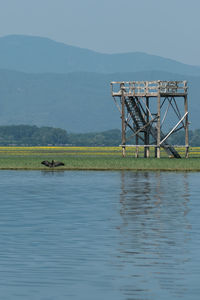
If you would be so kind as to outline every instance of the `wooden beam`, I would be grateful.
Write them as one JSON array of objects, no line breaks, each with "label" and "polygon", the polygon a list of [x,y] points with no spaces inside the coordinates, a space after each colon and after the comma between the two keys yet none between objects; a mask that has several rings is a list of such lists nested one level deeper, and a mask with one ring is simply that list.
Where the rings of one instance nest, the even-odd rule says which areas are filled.
[{"label": "wooden beam", "polygon": [[[153,122],[153,120],[149,121],[149,99],[150,98],[146,97],[146,128],[147,126],[145,133],[145,145],[149,145],[149,128],[148,128],[150,124],[150,122]],[[149,158],[150,154],[150,149],[149,147],[145,147],[144,150],[144,156],[145,158]]]},{"label": "wooden beam", "polygon": [[189,130],[188,126],[189,128],[188,115],[188,109],[187,96],[185,96],[184,99],[184,105],[186,117],[185,118],[185,157],[188,158],[189,154]]},{"label": "wooden beam", "polygon": [[122,129],[122,156],[125,157],[126,153],[125,148],[126,138],[126,134],[125,117],[125,101],[124,90],[124,86],[122,82],[121,87],[121,113]]},{"label": "wooden beam", "polygon": [[160,145],[172,134],[179,125],[184,119],[185,118],[187,117],[188,113],[187,111],[184,115],[179,121],[173,128],[165,137],[160,143]]},{"label": "wooden beam", "polygon": [[158,117],[157,122],[157,153],[156,157],[159,158],[160,158],[160,139],[161,135],[160,130],[160,93],[158,93],[157,102],[157,119]]}]

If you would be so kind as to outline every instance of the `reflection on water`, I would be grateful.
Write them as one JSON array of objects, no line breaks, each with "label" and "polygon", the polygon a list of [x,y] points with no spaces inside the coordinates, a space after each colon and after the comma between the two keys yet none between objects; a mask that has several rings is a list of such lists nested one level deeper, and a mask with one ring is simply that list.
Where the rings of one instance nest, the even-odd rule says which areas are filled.
[{"label": "reflection on water", "polygon": [[44,176],[64,176],[65,171],[63,170],[56,170],[49,169],[41,171],[41,174]]},{"label": "reflection on water", "polygon": [[182,174],[170,173],[152,173],[146,172],[142,173],[126,172],[121,172],[121,195],[120,195],[121,209],[120,213],[123,221],[120,227],[121,240],[120,243],[120,257],[123,263],[123,268],[129,268],[131,264],[134,269],[134,279],[130,286],[127,284],[122,288],[126,294],[132,297],[132,299],[152,299],[155,294],[155,290],[162,292],[167,291],[166,298],[170,295],[174,297],[183,297],[188,286],[185,271],[189,259],[190,225],[187,216],[189,210],[188,206],[189,198],[189,194],[188,177],[187,173]]},{"label": "reflection on water", "polygon": [[198,300],[199,296],[200,256],[199,257],[200,241],[199,235],[200,231],[199,173],[137,172],[86,172],[74,171],[64,172],[47,170],[42,172],[34,171],[29,172],[21,171],[1,171],[0,194],[0,299],[23,299],[96,300],[104,299],[115,300],[160,300],[171,299]]}]

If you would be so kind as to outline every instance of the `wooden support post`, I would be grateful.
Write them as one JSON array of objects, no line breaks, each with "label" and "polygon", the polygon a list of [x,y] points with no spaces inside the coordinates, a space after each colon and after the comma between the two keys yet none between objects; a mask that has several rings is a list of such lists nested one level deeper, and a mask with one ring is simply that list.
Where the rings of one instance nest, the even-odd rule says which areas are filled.
[{"label": "wooden support post", "polygon": [[125,157],[126,155],[125,142],[126,144],[126,133],[125,116],[125,101],[124,88],[124,84],[122,83],[120,87],[121,87],[121,112],[122,128],[122,156]]},{"label": "wooden support post", "polygon": [[[185,157],[188,158],[189,154],[189,129],[188,126],[189,128],[188,124],[189,126],[188,117],[188,113],[185,118]],[[187,95],[184,98],[184,103],[185,113],[189,112],[188,111],[188,108]]]},{"label": "wooden support post", "polygon": [[138,158],[139,156],[139,147],[137,146],[138,144],[138,135],[136,135],[136,150],[135,157]]},{"label": "wooden support post", "polygon": [[155,152],[155,158],[157,158],[157,148],[156,146],[154,150]]},{"label": "wooden support post", "polygon": [[160,158],[160,90],[158,89],[157,105],[157,118],[158,116],[157,123],[157,158]]},{"label": "wooden support post", "polygon": [[[146,123],[150,122],[149,121],[149,97],[146,97]],[[148,129],[149,125],[146,129],[145,134],[145,145],[149,145],[150,140],[149,139],[149,127]],[[145,147],[144,150],[144,156],[145,158],[149,158],[150,154],[149,147]]]}]

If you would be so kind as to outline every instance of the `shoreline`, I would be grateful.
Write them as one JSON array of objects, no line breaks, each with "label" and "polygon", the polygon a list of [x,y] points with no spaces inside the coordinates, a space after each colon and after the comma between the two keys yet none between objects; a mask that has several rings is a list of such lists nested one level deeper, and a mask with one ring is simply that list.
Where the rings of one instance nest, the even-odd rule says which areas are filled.
[{"label": "shoreline", "polygon": [[200,172],[200,168],[153,168],[99,168],[101,167],[95,168],[89,168],[85,167],[81,168],[74,167],[62,168],[52,168],[50,169],[44,168],[22,167],[0,167],[0,171],[36,171],[55,172],[74,171],[106,171],[110,172],[115,171],[128,171],[141,172],[145,171],[154,172]]},{"label": "shoreline", "polygon": [[[0,147],[0,170],[22,170],[57,171],[132,171],[147,171],[156,172],[160,171],[179,172],[200,172],[200,156],[194,157],[194,152],[192,153],[193,157],[177,159],[171,159],[165,156],[160,158],[161,159],[151,157],[149,158],[142,158],[144,157],[136,158],[134,156],[134,152],[130,152],[125,158],[122,157],[118,147],[115,148],[111,147],[92,148],[82,147],[83,148],[57,147],[30,147],[26,148],[10,147]],[[66,165],[55,168],[48,168],[40,164],[45,160],[51,161],[52,160],[62,162]]]}]

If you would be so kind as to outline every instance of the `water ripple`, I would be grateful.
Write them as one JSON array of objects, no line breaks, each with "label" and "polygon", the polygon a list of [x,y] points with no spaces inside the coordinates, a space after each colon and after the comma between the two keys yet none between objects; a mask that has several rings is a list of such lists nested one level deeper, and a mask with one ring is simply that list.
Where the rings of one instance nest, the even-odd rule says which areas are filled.
[{"label": "water ripple", "polygon": [[135,172],[47,172],[1,171],[0,194],[0,291],[1,299],[75,299],[144,300],[186,299],[194,300],[198,299],[200,290],[199,286],[200,264],[199,250],[200,244],[200,224],[198,220],[200,211],[199,198],[199,173]]}]

